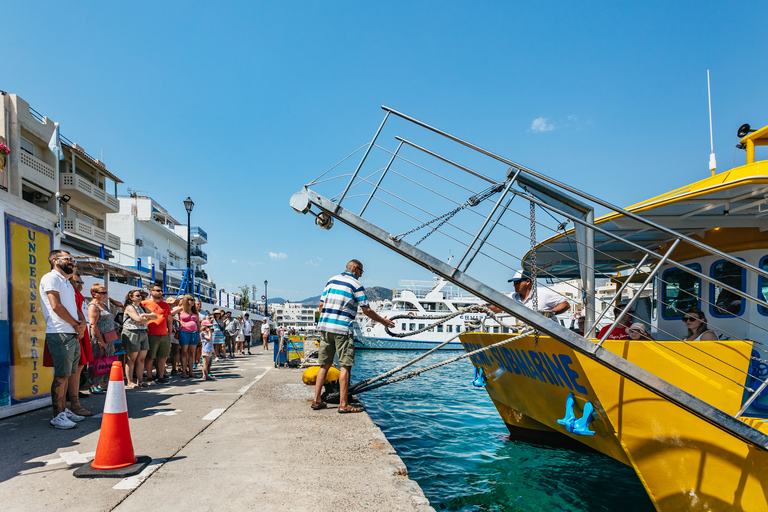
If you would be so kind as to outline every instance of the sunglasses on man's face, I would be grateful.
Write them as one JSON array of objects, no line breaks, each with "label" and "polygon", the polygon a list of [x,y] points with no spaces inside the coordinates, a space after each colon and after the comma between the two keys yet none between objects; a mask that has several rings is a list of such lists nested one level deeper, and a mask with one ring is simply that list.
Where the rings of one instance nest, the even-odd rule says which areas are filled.
[{"label": "sunglasses on man's face", "polygon": [[70,262],[71,263],[75,263],[75,259],[72,257],[58,257],[55,259],[62,261]]},{"label": "sunglasses on man's face", "polygon": [[80,280],[75,280],[71,282],[74,282],[72,283],[79,284],[84,284],[84,282]]}]

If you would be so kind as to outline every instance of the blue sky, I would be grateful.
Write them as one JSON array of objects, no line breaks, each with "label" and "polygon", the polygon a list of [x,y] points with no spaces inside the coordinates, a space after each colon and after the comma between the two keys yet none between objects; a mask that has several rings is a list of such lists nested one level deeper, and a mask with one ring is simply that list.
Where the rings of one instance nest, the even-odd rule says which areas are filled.
[{"label": "blue sky", "polygon": [[0,89],[20,95],[39,112],[61,123],[62,133],[95,156],[103,152],[106,166],[132,189],[148,193],[180,220],[185,218],[182,200],[190,195],[196,203],[192,223],[208,231],[209,273],[220,286],[234,292],[238,285],[269,282],[269,295],[296,300],[319,294],[327,279],[354,256],[365,262],[364,284],[394,287],[399,279],[428,279],[430,274],[343,226],[323,232],[308,217],[295,214],[288,205],[290,195],[370,139],[384,116],[379,107],[384,104],[623,206],[708,176],[709,146],[706,71],[711,69],[714,136],[719,172],[744,162],[743,152],[734,153],[736,127],[745,122],[762,127],[768,110],[766,52],[763,37],[768,11],[766,2],[478,2],[74,2],[2,2],[4,51],[0,75]]}]

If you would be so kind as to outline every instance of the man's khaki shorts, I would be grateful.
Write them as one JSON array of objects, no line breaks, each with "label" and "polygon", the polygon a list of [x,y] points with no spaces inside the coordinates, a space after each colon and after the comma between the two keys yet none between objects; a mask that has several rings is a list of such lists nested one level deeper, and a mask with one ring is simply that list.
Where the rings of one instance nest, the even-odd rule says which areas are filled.
[{"label": "man's khaki shorts", "polygon": [[352,334],[340,334],[325,332],[321,332],[321,340],[318,353],[318,361],[320,365],[326,365],[333,364],[335,355],[338,353],[339,365],[350,367],[354,365],[354,342]]},{"label": "man's khaki shorts", "polygon": [[46,343],[54,365],[54,376],[69,376],[77,372],[80,358],[80,343],[77,334],[65,333],[46,333]]},{"label": "man's khaki shorts", "polygon": [[148,335],[149,349],[146,357],[147,359],[166,358],[169,356],[171,342],[169,334],[161,335]]}]

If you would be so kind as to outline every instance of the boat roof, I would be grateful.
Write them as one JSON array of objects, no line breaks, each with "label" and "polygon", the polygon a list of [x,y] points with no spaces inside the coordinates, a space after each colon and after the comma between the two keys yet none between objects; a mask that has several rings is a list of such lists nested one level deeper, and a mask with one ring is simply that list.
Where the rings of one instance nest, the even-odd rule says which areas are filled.
[{"label": "boat roof", "polygon": [[[765,218],[768,214],[768,161],[758,161],[720,173],[628,207],[625,209],[646,219],[688,236],[702,238],[705,232],[718,228],[741,228],[764,229],[768,224]],[[572,229],[547,239],[536,247],[537,266],[547,274],[561,279],[580,278],[576,240]],[[671,235],[652,228],[621,213],[611,213],[597,219],[594,224],[605,230],[651,250],[657,251],[671,241]],[[595,241],[595,276],[613,274],[638,263],[645,254],[607,235],[596,231],[594,235]],[[752,140],[768,141],[768,126],[748,135]],[[530,252],[524,258],[525,266],[529,268]]]}]

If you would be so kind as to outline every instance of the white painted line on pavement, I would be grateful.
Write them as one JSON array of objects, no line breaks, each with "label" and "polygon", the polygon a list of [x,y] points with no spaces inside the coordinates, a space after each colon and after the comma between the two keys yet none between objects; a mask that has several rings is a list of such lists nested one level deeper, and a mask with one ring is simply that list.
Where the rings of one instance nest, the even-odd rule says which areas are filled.
[{"label": "white painted line on pavement", "polygon": [[95,452],[90,452],[81,454],[77,451],[69,451],[59,453],[59,458],[44,461],[46,465],[65,463],[69,465],[86,463],[95,456]]},{"label": "white painted line on pavement", "polygon": [[123,490],[130,490],[136,488],[167,461],[167,458],[161,458],[157,459],[153,459],[145,469],[137,475],[125,478],[116,484],[112,489]]},{"label": "white painted line on pavement", "polygon": [[208,393],[213,391],[214,390],[204,389],[200,389],[192,391],[191,390],[190,394],[201,393]]},{"label": "white painted line on pavement", "polygon": [[263,378],[270,369],[273,369],[268,367],[266,371],[254,378],[254,380],[245,386],[239,389],[237,393],[243,394],[252,386],[262,378]]},{"label": "white painted line on pavement", "polygon": [[207,421],[212,421],[218,418],[225,410],[226,409],[213,409],[212,411],[202,418],[202,420]]},{"label": "white painted line on pavement", "polygon": [[182,411],[178,409],[176,409],[172,411],[159,411],[151,413],[150,416],[160,415],[171,416],[176,415]]}]

